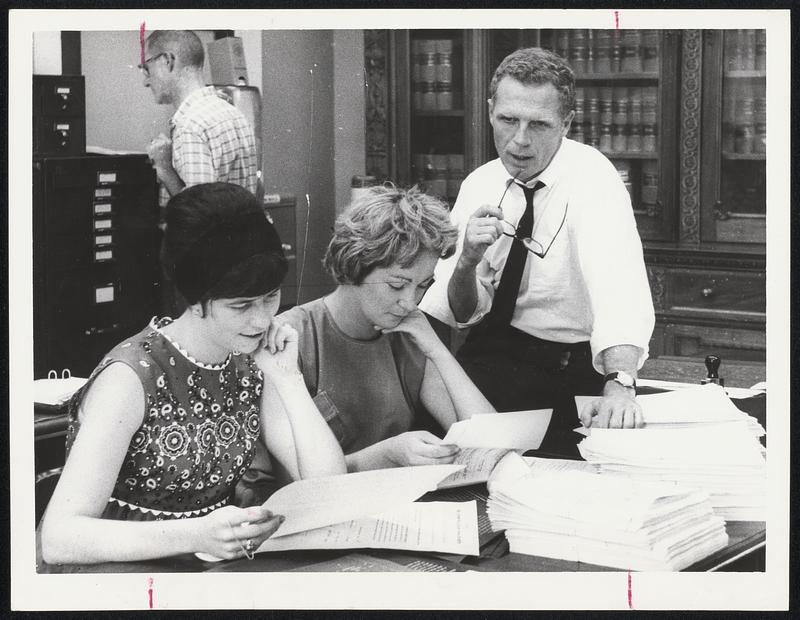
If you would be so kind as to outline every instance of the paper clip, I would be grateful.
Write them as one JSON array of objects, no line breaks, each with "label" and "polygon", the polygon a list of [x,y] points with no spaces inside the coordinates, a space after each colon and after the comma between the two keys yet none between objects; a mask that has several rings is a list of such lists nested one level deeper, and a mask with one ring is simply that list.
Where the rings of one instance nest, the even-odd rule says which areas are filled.
[{"label": "paper clip", "polygon": [[[61,379],[71,379],[71,373],[70,369],[66,368],[62,370],[61,375]],[[56,380],[59,378],[56,370],[52,369],[48,371],[47,378]]]}]

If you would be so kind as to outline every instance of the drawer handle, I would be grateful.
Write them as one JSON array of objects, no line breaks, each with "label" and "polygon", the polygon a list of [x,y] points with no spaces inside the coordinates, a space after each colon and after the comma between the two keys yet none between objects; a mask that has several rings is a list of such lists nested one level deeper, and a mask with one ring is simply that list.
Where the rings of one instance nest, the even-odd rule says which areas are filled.
[{"label": "drawer handle", "polygon": [[705,298],[710,298],[714,296],[715,294],[715,290],[711,287],[704,287],[701,292],[702,296]]}]

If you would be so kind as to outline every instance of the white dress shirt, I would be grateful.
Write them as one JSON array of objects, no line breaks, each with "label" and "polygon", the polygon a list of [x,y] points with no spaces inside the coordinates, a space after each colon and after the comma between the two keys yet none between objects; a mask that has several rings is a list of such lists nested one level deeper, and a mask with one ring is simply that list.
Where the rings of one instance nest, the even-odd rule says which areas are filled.
[{"label": "white dress shirt", "polygon": [[[511,325],[540,339],[569,343],[589,340],[594,368],[603,373],[600,354],[606,348],[617,345],[634,345],[641,350],[639,368],[645,361],[654,324],[654,311],[639,237],[629,195],[612,163],[593,147],[564,138],[558,151],[546,169],[528,184],[532,188],[539,180],[546,185],[534,194],[533,239],[549,250],[543,259],[529,252]],[[447,292],[448,284],[461,252],[466,226],[471,215],[483,204],[497,206],[510,176],[500,160],[496,159],[476,169],[462,183],[451,217],[460,230],[455,255],[438,263],[433,284],[419,305],[422,310],[443,322],[461,328],[477,324],[490,310],[512,241],[509,236],[502,236],[488,248],[476,269],[478,301],[474,314],[464,323],[456,322],[449,304]],[[506,232],[513,232],[525,209],[524,191],[514,182],[501,202],[504,218],[513,226],[503,225]]]}]

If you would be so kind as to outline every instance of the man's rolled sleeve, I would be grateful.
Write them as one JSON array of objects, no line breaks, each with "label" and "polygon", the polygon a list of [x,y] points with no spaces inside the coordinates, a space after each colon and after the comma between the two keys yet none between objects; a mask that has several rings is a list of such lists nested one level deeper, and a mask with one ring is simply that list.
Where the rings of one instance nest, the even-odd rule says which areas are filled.
[{"label": "man's rolled sleeve", "polygon": [[594,368],[603,373],[601,353],[607,348],[620,345],[637,346],[641,351],[638,363],[639,369],[648,357],[649,343],[655,321],[652,299],[644,262],[642,247],[628,193],[618,178],[612,177],[602,192],[595,191],[584,206],[586,216],[577,232],[576,244],[581,268],[590,301],[593,317],[590,341]]}]

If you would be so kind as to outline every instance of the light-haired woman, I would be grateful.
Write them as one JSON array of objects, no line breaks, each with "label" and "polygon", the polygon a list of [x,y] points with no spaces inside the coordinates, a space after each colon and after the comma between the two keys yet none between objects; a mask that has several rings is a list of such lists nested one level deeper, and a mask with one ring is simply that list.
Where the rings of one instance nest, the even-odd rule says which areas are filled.
[{"label": "light-haired woman", "polygon": [[338,219],[323,263],[339,285],[330,295],[293,308],[277,318],[292,325],[299,333],[300,367],[312,397],[343,449],[349,471],[422,464],[444,464],[452,462],[459,450],[423,428],[431,418],[445,431],[453,423],[476,413],[495,412],[435,333],[417,305],[431,283],[438,259],[453,254],[457,235],[444,203],[416,189],[404,190],[388,185],[375,187],[354,201]]}]

